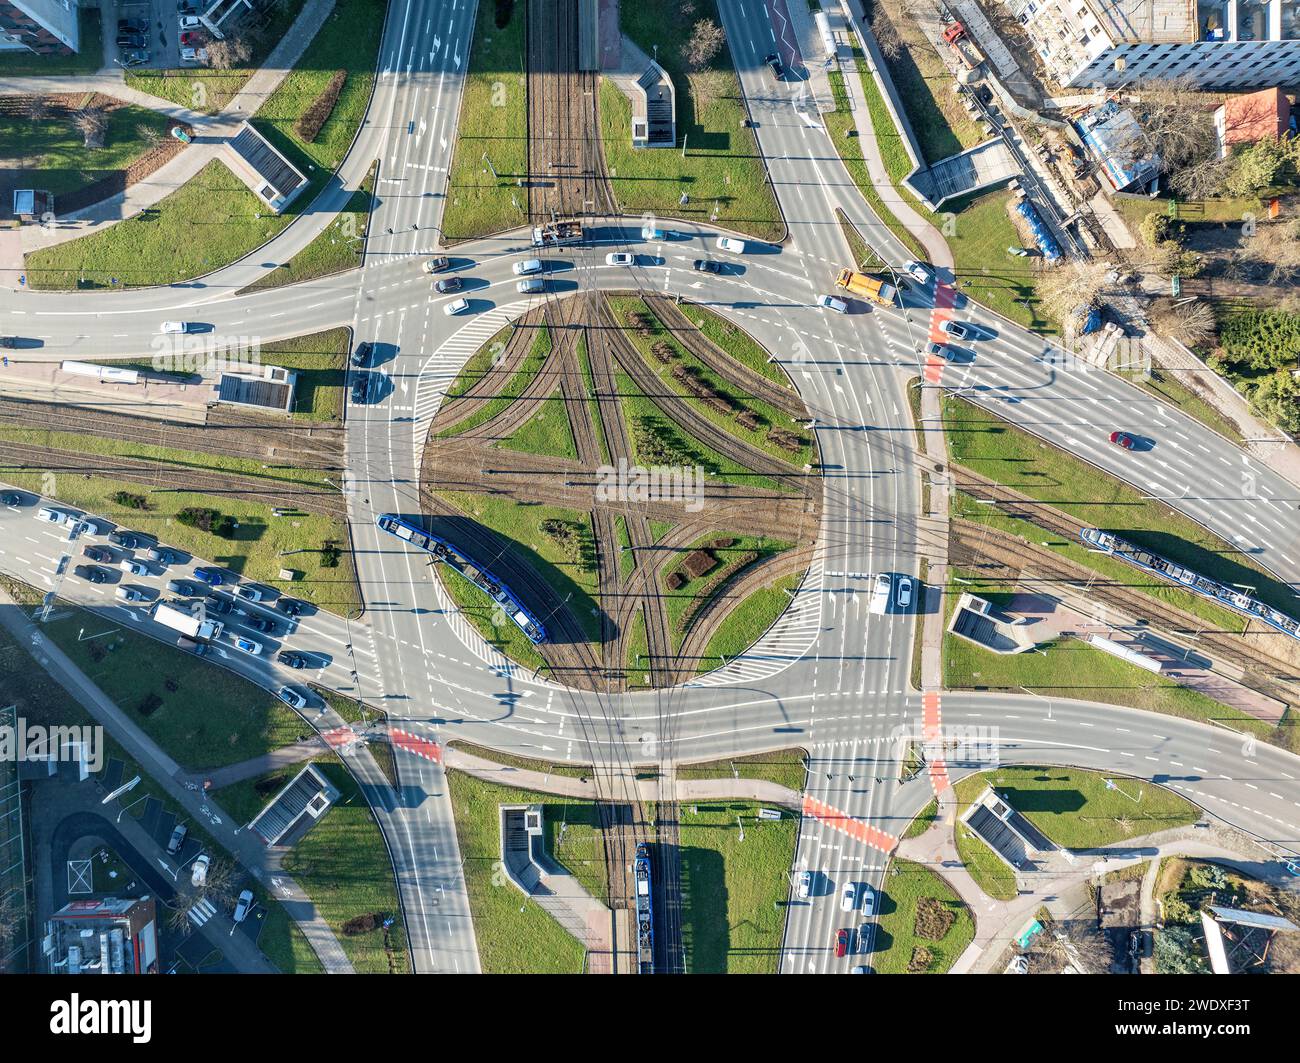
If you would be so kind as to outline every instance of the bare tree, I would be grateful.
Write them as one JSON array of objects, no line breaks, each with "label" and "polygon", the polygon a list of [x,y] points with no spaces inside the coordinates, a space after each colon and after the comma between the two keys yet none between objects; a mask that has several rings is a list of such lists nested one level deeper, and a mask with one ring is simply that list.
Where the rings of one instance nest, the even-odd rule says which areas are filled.
[{"label": "bare tree", "polygon": [[1037,295],[1044,310],[1053,317],[1062,321],[1069,319],[1078,307],[1092,305],[1106,286],[1107,267],[1105,263],[1089,260],[1067,260],[1040,274],[1035,285]]},{"label": "bare tree", "polygon": [[1300,281],[1300,218],[1284,222],[1273,222],[1259,225],[1246,248],[1246,253],[1255,261],[1265,264],[1267,268],[1266,284],[1281,287]]},{"label": "bare tree", "polygon": [[873,9],[870,28],[881,53],[885,59],[890,60],[897,58],[902,54],[904,47],[902,39],[894,24],[879,5]]},{"label": "bare tree", "polygon": [[1094,924],[1083,919],[1067,919],[1060,922],[1056,922],[1035,937],[1030,950],[1031,961],[1036,959],[1040,962],[1034,965],[1040,970],[1062,971],[1068,963],[1086,973],[1108,973],[1111,959],[1110,948],[1104,936]]},{"label": "bare tree", "polygon": [[1153,307],[1151,314],[1151,322],[1156,331],[1177,340],[1189,347],[1198,347],[1212,343],[1217,333],[1213,310],[1207,302],[1198,299],[1176,304],[1173,300],[1162,300]]},{"label": "bare tree", "polygon": [[1212,106],[1218,100],[1199,91],[1191,78],[1185,76],[1139,83],[1136,90],[1137,101],[1134,105],[1137,122],[1135,131],[1127,141],[1116,146],[1116,153],[1134,160],[1155,157],[1174,191],[1187,198],[1202,198],[1218,191],[1233,168],[1232,161],[1219,158]]},{"label": "bare tree", "polygon": [[107,114],[102,107],[93,104],[73,112],[72,116],[74,127],[83,135],[85,147],[102,147],[107,124]]},{"label": "bare tree", "polygon": [[705,109],[724,95],[730,88],[730,80],[728,72],[715,69],[705,69],[688,75],[692,95],[697,111]]},{"label": "bare tree", "polygon": [[32,122],[39,122],[47,118],[50,113],[50,107],[49,100],[43,95],[38,94],[30,96],[23,97],[21,112],[25,118]]},{"label": "bare tree", "polygon": [[710,19],[701,19],[695,23],[690,37],[682,49],[683,60],[690,71],[697,72],[706,68],[720,52],[725,40],[725,34],[721,27]]},{"label": "bare tree", "polygon": [[248,62],[252,54],[252,47],[243,36],[233,36],[218,40],[211,40],[205,46],[208,64],[212,69],[225,70],[235,68]]}]

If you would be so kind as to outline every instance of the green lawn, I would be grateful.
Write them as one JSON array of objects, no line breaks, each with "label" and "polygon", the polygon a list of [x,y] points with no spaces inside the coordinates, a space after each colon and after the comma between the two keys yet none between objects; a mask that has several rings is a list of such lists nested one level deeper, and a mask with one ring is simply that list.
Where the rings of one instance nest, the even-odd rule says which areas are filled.
[{"label": "green lawn", "polygon": [[[486,402],[467,417],[440,431],[437,438],[446,438],[458,435],[487,422],[503,413],[522,393],[541,370],[553,348],[549,328],[541,326],[536,331],[529,351],[504,387],[497,390],[493,398]],[[472,368],[468,364],[459,376],[468,378],[468,383],[460,384],[456,392],[462,394],[484,370],[478,360],[480,352],[471,361],[475,363]],[[449,415],[455,416],[455,405],[449,407]],[[452,387],[459,384],[459,377]]]},{"label": "green lawn", "polygon": [[[1162,830],[1189,825],[1199,818],[1198,808],[1168,789],[1139,780],[1082,769],[1032,765],[1009,765],[967,777],[955,785],[959,817],[987,784],[1056,844],[1074,851],[1108,846]],[[1107,789],[1106,779],[1114,780],[1116,789]]]},{"label": "green lawn", "polygon": [[[1154,674],[1077,639],[1063,638],[1042,645],[1042,651],[1010,655],[998,655],[946,632],[943,646],[944,686],[955,689],[984,689],[1020,692],[1023,687],[1044,697],[1074,698],[1124,705],[1205,722],[1218,721],[1267,739],[1273,730],[1268,724],[1162,676]],[[946,609],[949,616],[961,591],[967,591],[999,604],[1007,598],[1005,586],[987,582],[967,571],[954,573],[969,582],[949,584]]]},{"label": "green lawn", "polygon": [[450,746],[467,754],[508,767],[550,775],[556,775],[572,778],[580,778],[591,775],[592,769],[589,765],[565,763],[559,763],[515,755],[456,739]]},{"label": "green lawn", "polygon": [[62,76],[92,74],[99,70],[103,63],[101,12],[97,8],[78,7],[78,51],[70,55],[38,55],[25,49],[0,52],[0,78],[35,76]]},{"label": "green lawn", "polygon": [[304,5],[305,0],[282,0],[270,8],[270,16],[265,29],[250,39],[252,52],[246,66],[224,70],[190,67],[165,70],[136,69],[125,72],[126,85],[199,112],[214,113],[222,109],[254,73],[288,30]]},{"label": "green lawn", "polygon": [[[439,492],[442,496],[481,524],[513,542],[517,551],[554,590],[557,596],[556,605],[571,596],[569,607],[590,640],[594,642],[600,639],[598,575],[595,563],[594,544],[589,514],[561,507],[526,504],[503,497],[453,492]],[[578,557],[570,556],[561,545],[542,531],[541,524],[552,519],[579,526],[578,540],[583,545]],[[537,603],[537,607],[544,615],[546,603]]]},{"label": "green lawn", "polygon": [[457,771],[448,771],[447,779],[482,969],[488,974],[581,973],[584,968],[584,950],[580,943],[536,903],[530,901],[501,873],[499,804],[546,803],[549,818],[553,815],[552,804],[571,810],[580,803],[568,798],[562,801],[547,796],[486,783]]},{"label": "green lawn", "polygon": [[[264,583],[340,614],[358,608],[360,604],[345,527],[332,518],[316,513],[275,518],[270,505],[220,496],[165,490],[145,491],[151,509],[145,513],[124,507],[113,498],[121,489],[141,493],[137,483],[96,476],[59,475],[54,493],[59,500],[105,517],[117,524],[155,534],[161,541],[235,571],[246,579]],[[232,540],[180,524],[174,517],[188,507],[210,508],[233,517],[239,525]],[[15,486],[40,493],[43,473],[10,473],[5,478]],[[327,540],[341,544],[342,556],[336,568],[325,567],[320,549]],[[291,582],[279,580],[278,572],[287,563],[301,578]],[[280,555],[288,550],[306,550],[287,559]]]},{"label": "green lawn", "polygon": [[776,383],[792,389],[792,383],[780,365],[770,360],[769,352],[756,341],[741,327],[729,321],[713,311],[698,304],[684,302],[679,306],[682,313],[693,322],[705,337],[735,360]]},{"label": "green lawn", "polygon": [[[679,649],[691,624],[707,602],[716,595],[735,573],[762,559],[792,548],[793,544],[784,541],[750,536],[724,536],[714,532],[693,541],[682,553],[683,559],[690,550],[708,548],[719,563],[712,570],[696,578],[690,578],[674,591],[662,587],[667,617],[672,629],[674,647]],[[738,646],[741,639],[753,631],[754,618],[761,612],[770,613],[770,607],[777,599],[767,600],[768,609],[749,610],[736,625],[728,626],[726,621],[716,634],[722,636],[724,645]],[[670,573],[679,569],[687,576],[680,564],[670,564],[660,570],[660,585]],[[718,538],[733,538],[732,546],[717,548],[708,546]],[[758,555],[750,561],[744,561],[745,555]],[[781,598],[788,598],[783,591],[778,591]],[[752,637],[745,648],[753,642]]]},{"label": "green lawn", "polygon": [[346,381],[346,366],[352,338],[350,328],[341,327],[310,335],[266,344],[261,349],[262,362],[292,369],[297,373],[294,406],[295,419],[318,422],[338,421],[342,415],[343,393]]},{"label": "green lawn", "polygon": [[595,387],[585,333],[578,338],[577,353],[585,390],[587,411],[598,441],[603,463],[611,464],[608,442],[605,437],[600,405],[595,396]]},{"label": "green lawn", "polygon": [[368,227],[375,172],[373,167],[359,190],[353,193],[347,208],[301,251],[290,259],[243,289],[239,294],[309,281],[359,267],[362,263],[364,241]]},{"label": "green lawn", "polygon": [[107,112],[103,147],[86,148],[82,134],[75,128],[70,113],[33,121],[18,108],[0,110],[0,168],[34,171],[26,180],[56,196],[55,208],[59,211],[59,198],[79,191],[116,173],[125,174],[131,163],[167,135],[169,119],[156,112],[131,105],[120,105]]},{"label": "green lawn", "polygon": [[798,573],[781,578],[751,593],[732,609],[713,634],[696,668],[702,672],[718,667],[749,649],[780,617],[792,601],[791,593],[799,586],[802,578]]},{"label": "green lawn", "polygon": [[522,225],[526,222],[527,190],[514,182],[527,171],[527,102],[524,44],[525,3],[518,1],[504,30],[496,27],[492,0],[480,0],[460,111],[443,220],[444,240],[460,241]]},{"label": "green lawn", "polygon": [[676,774],[679,779],[730,779],[734,777],[772,782],[799,793],[803,790],[806,778],[804,765],[805,751],[799,748],[790,748],[745,756],[676,766]]},{"label": "green lawn", "polygon": [[[61,289],[163,285],[198,277],[240,259],[283,230],[298,214],[306,212],[348,150],[370,97],[384,9],[369,0],[340,0],[296,66],[253,118],[259,130],[308,176],[309,184],[280,216],[272,213],[239,179],[215,159],[190,181],[152,207],[101,232],[29,254],[25,261],[31,287]],[[293,121],[315,100],[336,69],[349,74],[332,112],[313,143],[303,143],[292,130]],[[171,77],[153,77],[139,87],[159,95],[176,88]]]},{"label": "green lawn", "polygon": [[[1187,517],[1142,496],[1136,489],[964,400],[943,395],[943,417],[952,461],[1043,501],[1094,526],[1101,527],[1223,583],[1255,585],[1257,597],[1294,616],[1300,608],[1300,600],[1290,588],[1259,568],[1248,556],[1230,546]],[[1179,606],[1205,616],[1188,601],[1177,600]],[[1136,579],[1136,570],[1124,565],[1128,580]],[[1216,608],[1215,622],[1232,615]],[[1240,630],[1242,622],[1239,618],[1229,630]],[[1196,596],[1174,590],[1188,600]]]},{"label": "green lawn", "polygon": [[648,685],[650,681],[650,671],[648,657],[648,640],[643,609],[639,608],[634,613],[626,643],[626,662],[627,686],[631,691]]},{"label": "green lawn", "polygon": [[[487,642],[510,659],[526,668],[534,670],[545,666],[545,660],[532,643],[513,622],[503,616],[499,607],[491,598],[458,572],[446,566],[439,566],[437,570],[445,590],[465,618]],[[493,623],[497,618],[501,620],[501,624]]]},{"label": "green lawn", "polygon": [[[1258,215],[1264,209],[1258,197],[1241,197],[1178,202],[1176,218],[1189,222],[1210,222],[1240,224],[1247,213]],[[1112,199],[1116,208],[1136,235],[1140,224],[1149,213],[1170,215],[1171,199],[1165,198],[1152,199],[1142,195],[1117,195]]]},{"label": "green lawn", "polygon": [[562,393],[557,389],[527,421],[508,437],[498,442],[496,446],[525,453],[576,460],[578,456],[576,443],[569,421],[567,406]]},{"label": "green lawn", "polygon": [[44,635],[54,642],[168,754],[190,771],[238,762],[293,741],[304,728],[301,719],[269,692],[219,666],[126,628],[121,621],[61,603],[57,612],[69,614],[41,625]]},{"label": "green lawn", "polygon": [[[896,858],[890,864],[884,885],[875,939],[875,952],[870,962],[877,974],[917,973],[945,974],[973,939],[975,928],[974,920],[969,910],[939,875],[922,865]],[[918,909],[923,907],[928,915],[918,928]]]},{"label": "green lawn", "polygon": [[[780,240],[785,226],[771,191],[752,131],[744,126],[746,115],[730,54],[725,44],[711,64],[723,86],[715,98],[701,104],[693,90],[680,53],[695,21],[708,18],[721,25],[715,0],[701,0],[689,10],[682,5],[624,4],[620,11],[620,28],[649,55],[653,53],[672,78],[676,97],[677,138],[686,144],[685,159],[679,149],[632,149],[630,137],[631,105],[614,84],[603,80],[599,90],[601,130],[607,168],[619,210],[632,215],[652,214],[703,221],[716,213],[718,224],[766,240]],[[678,202],[683,192],[691,198],[685,207]]]},{"label": "green lawn", "polygon": [[938,817],[938,804],[937,799],[932,799],[917,815],[908,825],[901,837],[907,839],[921,836],[927,831]]},{"label": "green lawn", "polygon": [[790,814],[777,821],[756,819],[759,805],[741,800],[678,805],[681,871],[681,922],[687,974],[775,974],[778,968],[798,820]]}]

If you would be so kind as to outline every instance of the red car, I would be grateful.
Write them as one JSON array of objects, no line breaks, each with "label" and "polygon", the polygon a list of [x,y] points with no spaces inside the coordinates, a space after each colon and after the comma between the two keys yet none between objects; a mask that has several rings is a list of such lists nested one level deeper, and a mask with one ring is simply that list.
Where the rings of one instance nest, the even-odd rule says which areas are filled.
[{"label": "red car", "polygon": [[1120,431],[1110,433],[1109,442],[1126,450],[1133,450],[1136,446],[1136,440],[1127,433]]},{"label": "red car", "polygon": [[836,935],[835,952],[836,958],[842,958],[847,954],[849,942],[850,931],[847,929],[838,929]]},{"label": "red car", "polygon": [[180,33],[180,46],[185,47],[198,47],[202,42],[198,33],[193,31],[189,31]]},{"label": "red car", "polygon": [[113,559],[113,554],[108,550],[102,547],[88,545],[84,549],[84,554],[93,561],[103,563],[112,563]]}]

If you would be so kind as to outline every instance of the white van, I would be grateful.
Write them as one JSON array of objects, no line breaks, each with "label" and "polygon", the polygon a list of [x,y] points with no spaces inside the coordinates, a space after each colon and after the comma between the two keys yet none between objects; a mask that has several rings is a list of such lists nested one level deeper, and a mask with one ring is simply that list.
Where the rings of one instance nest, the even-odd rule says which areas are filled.
[{"label": "white van", "polygon": [[163,321],[160,327],[160,332],[164,334],[185,334],[188,330],[188,323],[181,321]]},{"label": "white van", "polygon": [[720,250],[742,255],[746,249],[746,245],[744,241],[739,239],[728,237],[719,237],[716,242],[716,247]]},{"label": "white van", "polygon": [[892,581],[888,573],[880,573],[875,576],[873,588],[869,604],[869,611],[873,614],[883,614],[887,608]]},{"label": "white van", "polygon": [[539,259],[529,259],[515,263],[513,267],[513,271],[516,276],[526,276],[543,272],[543,262]]}]

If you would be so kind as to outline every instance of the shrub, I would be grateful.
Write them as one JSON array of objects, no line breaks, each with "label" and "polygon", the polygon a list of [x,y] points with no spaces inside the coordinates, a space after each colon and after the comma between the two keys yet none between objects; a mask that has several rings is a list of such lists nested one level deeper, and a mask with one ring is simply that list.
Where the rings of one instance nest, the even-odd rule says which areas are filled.
[{"label": "shrub", "polygon": [[148,501],[146,496],[132,493],[125,491],[119,491],[114,494],[113,498],[116,503],[126,508],[142,511],[148,509]]},{"label": "shrub", "polygon": [[338,566],[341,556],[341,550],[338,543],[332,540],[328,540],[322,543],[321,552],[321,566],[327,568],[334,568]]},{"label": "shrub", "polygon": [[381,913],[365,913],[351,918],[344,922],[342,929],[345,936],[357,936],[372,931],[382,924],[383,918]]},{"label": "shrub", "polygon": [[513,12],[514,0],[496,0],[495,5],[495,24],[498,29],[504,29],[509,23]]},{"label": "shrub", "polygon": [[1293,367],[1300,358],[1300,315],[1269,309],[1249,308],[1226,314],[1219,323],[1219,328],[1224,360],[1233,363],[1243,363],[1254,369],[1275,369]]},{"label": "shrub", "polygon": [[215,527],[220,525],[223,518],[219,511],[213,509],[200,507],[187,507],[179,512],[176,517],[177,521],[182,525],[206,532],[213,532]]},{"label": "shrub", "polygon": [[294,131],[303,142],[313,143],[334,109],[339,95],[347,79],[347,72],[343,70],[336,70],[325,88],[294,123]]},{"label": "shrub", "polygon": [[1168,216],[1157,212],[1150,212],[1142,220],[1139,225],[1139,233],[1145,244],[1153,249],[1170,237],[1170,220]]}]

